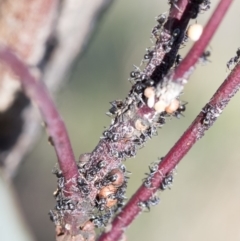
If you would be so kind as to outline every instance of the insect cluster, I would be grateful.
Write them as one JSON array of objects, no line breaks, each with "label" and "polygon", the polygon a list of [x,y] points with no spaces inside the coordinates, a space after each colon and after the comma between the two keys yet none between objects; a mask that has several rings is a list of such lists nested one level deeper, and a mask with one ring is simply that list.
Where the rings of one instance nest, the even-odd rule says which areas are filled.
[{"label": "insect cluster", "polygon": [[203,125],[209,128],[217,118],[218,118],[222,111],[222,109],[217,106],[216,107],[212,106],[209,106],[205,108],[201,111],[204,113]]},{"label": "insect cluster", "polygon": [[[164,158],[160,158],[160,162],[154,162],[152,166],[149,166],[150,173],[146,173],[144,174],[148,176],[147,177],[143,179],[144,186],[149,189],[153,188],[152,187],[152,180],[155,173],[158,172],[158,168],[159,164],[163,159]],[[170,188],[173,182],[173,174],[172,172],[165,176],[164,176],[160,173],[162,175],[162,179],[163,179],[159,187],[159,191],[160,190],[164,191],[166,188]]]},{"label": "insect cluster", "polygon": [[[76,184],[73,188],[73,192],[82,198],[85,202],[80,201],[74,198],[74,196],[68,198],[64,190],[65,184],[66,183],[60,170],[55,170],[54,173],[58,179],[58,187],[54,194],[57,203],[54,210],[49,211],[50,219],[58,226],[62,226],[66,225],[63,218],[67,214],[75,214],[82,210],[84,205],[85,211],[90,210],[87,215],[89,220],[84,220],[91,222],[93,227],[102,227],[106,226],[109,220],[124,204],[126,187],[128,176],[124,165],[119,165],[119,168],[112,169],[106,176],[102,170],[106,167],[107,161],[101,160],[94,166],[87,168],[86,164],[92,156],[89,154],[82,154],[78,163],[79,177],[75,180]],[[85,230],[85,225],[81,225],[81,229]],[[87,221],[86,225],[90,226]]]},{"label": "insect cluster", "polygon": [[[164,159],[162,158],[161,157],[159,161],[155,162],[150,166],[149,167],[149,173],[145,173],[146,176],[147,174],[147,177],[143,179],[143,183],[146,188],[150,190],[151,190],[155,187],[152,186],[152,182],[154,178],[155,173],[159,172],[159,173],[162,177],[162,181],[159,186],[158,189],[159,191],[163,191],[167,189],[168,188],[170,189],[173,183],[174,177],[174,173],[173,171],[164,176],[159,170],[158,165],[159,167],[159,163]],[[149,200],[145,201],[140,201],[138,202],[138,206],[143,210],[150,210],[150,207],[153,206],[157,205],[160,201],[160,198],[155,194],[153,194],[151,198]]]},{"label": "insect cluster", "polygon": [[[183,89],[183,85],[172,81],[172,75],[174,68],[181,62],[181,56],[177,53],[180,47],[186,43],[187,38],[186,31],[188,23],[183,22],[181,28],[174,28],[174,24],[170,27],[172,20],[167,20],[166,14],[161,14],[156,18],[157,24],[151,31],[152,39],[155,39],[155,45],[147,49],[147,53],[143,57],[142,63],[144,66],[143,70],[135,66],[128,79],[132,82],[132,87],[128,95],[125,100],[117,100],[110,102],[111,106],[106,114],[113,118],[110,127],[104,131],[99,143],[92,153],[82,154],[79,159],[78,166],[79,176],[72,180],[65,180],[60,170],[54,172],[58,179],[58,187],[54,194],[57,204],[54,210],[50,210],[50,219],[57,225],[66,226],[66,220],[70,214],[73,215],[79,214],[85,210],[85,215],[79,223],[79,230],[83,231],[93,226],[100,227],[105,227],[113,216],[119,211],[124,204],[128,178],[127,172],[122,162],[128,158],[135,157],[138,149],[144,146],[147,141],[157,134],[157,128],[161,128],[165,123],[167,118],[172,117],[180,118],[186,107],[186,102],[180,101],[179,97]],[[192,0],[189,4],[188,14],[190,19],[195,19],[198,14],[208,9],[210,5],[210,1],[206,0]],[[149,209],[150,207],[158,204],[160,200],[157,196],[153,196],[147,201],[139,201],[139,207]],[[144,181],[144,185],[148,188],[151,188],[152,177],[158,171],[157,164],[150,167],[150,173]],[[172,184],[173,180],[173,174],[169,173],[163,180],[159,189],[164,190]],[[67,195],[64,190],[64,185],[69,181],[73,181],[72,195]],[[178,8],[178,1],[169,1],[172,7]],[[208,113],[212,111],[207,110]]]}]

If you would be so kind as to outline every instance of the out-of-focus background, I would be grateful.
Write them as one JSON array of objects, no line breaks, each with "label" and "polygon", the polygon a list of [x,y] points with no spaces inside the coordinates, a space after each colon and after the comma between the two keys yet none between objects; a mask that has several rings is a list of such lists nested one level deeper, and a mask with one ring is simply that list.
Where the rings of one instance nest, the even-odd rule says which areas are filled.
[{"label": "out-of-focus background", "polygon": [[[157,207],[153,207],[150,212],[142,213],[126,231],[127,240],[145,241],[146,240],[183,241],[214,240],[223,241],[227,240],[236,241],[240,239],[240,147],[240,129],[239,125],[240,115],[240,94],[238,93],[232,100],[215,124],[192,149],[177,168],[172,189],[160,193],[161,203]],[[149,1],[123,0],[115,1],[104,15],[84,54],[78,60],[70,77],[70,81],[61,91],[57,97],[56,103],[68,129],[76,158],[82,153],[92,151],[99,140],[105,126],[110,125],[110,118],[104,114],[110,108],[109,101],[125,98],[130,88],[128,78],[133,64],[139,65],[147,47],[152,45],[149,39],[151,30],[156,23],[154,17],[169,10],[168,5],[162,1],[153,0]],[[239,14],[240,2],[235,0],[208,48],[211,52],[210,62],[203,66],[199,66],[187,84],[181,99],[188,102],[185,117],[178,120],[172,119],[158,132],[158,136],[149,141],[145,148],[140,150],[135,158],[126,161],[127,169],[132,172],[128,187],[127,198],[131,196],[141,184],[150,163],[165,155],[183,133],[228,74],[226,67],[226,63],[235,53],[240,44],[240,19]],[[25,159],[21,165],[14,180],[14,185],[22,212],[36,240],[43,241],[54,241],[54,225],[50,222],[47,213],[55,204],[52,194],[56,187],[56,177],[50,173],[57,161],[53,148],[48,143],[46,134],[44,133],[32,152]],[[211,10],[199,16],[197,22],[204,25],[218,1],[213,0]],[[190,41],[181,52],[184,56],[192,44]],[[9,214],[2,212],[0,219]]]}]

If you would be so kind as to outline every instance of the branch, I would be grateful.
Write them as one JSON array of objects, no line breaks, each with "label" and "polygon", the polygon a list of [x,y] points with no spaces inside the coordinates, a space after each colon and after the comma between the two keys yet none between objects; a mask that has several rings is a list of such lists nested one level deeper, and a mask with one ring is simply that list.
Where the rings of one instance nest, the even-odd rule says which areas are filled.
[{"label": "branch", "polygon": [[190,69],[194,66],[202,55],[208,44],[218,28],[228,9],[233,1],[234,0],[221,0],[215,10],[210,19],[205,27],[201,36],[199,40],[195,42],[195,43],[187,55],[179,65],[177,69],[176,69],[173,77],[176,81],[181,83],[183,79],[186,79],[186,73],[188,73]]},{"label": "branch", "polygon": [[[74,156],[66,128],[51,98],[48,93],[46,88],[41,81],[37,81],[29,71],[28,67],[7,48],[0,47],[0,57],[1,61],[9,67],[15,75],[17,75],[22,84],[22,85],[30,99],[36,103],[40,110],[44,121],[48,130],[49,138],[55,149],[57,155],[60,168],[66,181],[73,177],[78,175],[77,165],[76,165]],[[71,182],[66,184],[66,191],[70,191]]]},{"label": "branch", "polygon": [[[111,231],[102,235],[99,239],[99,241],[114,240],[118,240],[121,236],[126,227],[128,227],[141,210],[139,206],[139,202],[145,203],[152,197],[153,193],[157,191],[161,185],[163,180],[173,169],[181,159],[188,151],[196,141],[202,137],[204,133],[214,122],[221,113],[223,109],[239,87],[239,79],[236,75],[240,72],[239,67],[233,71],[229,77],[219,89],[210,102],[205,106],[203,110],[196,119],[183,136],[170,151],[164,159],[159,163],[158,171],[151,176],[151,189],[146,188],[146,186],[142,185],[117,217],[113,220]],[[212,28],[216,29],[219,25],[232,1],[226,0],[222,0],[218,6],[206,27],[200,40],[193,46],[193,50],[190,51],[186,58],[189,58],[185,61],[190,65],[186,65],[184,61],[179,66],[180,71],[175,74],[173,78],[179,77],[183,78],[192,66],[196,64],[197,61],[202,54],[205,48],[209,42],[214,32]],[[191,60],[190,55],[191,54],[195,54]],[[181,70],[184,66],[188,66],[188,68]],[[177,73],[183,74],[181,76]],[[198,49],[198,43],[200,47]]]},{"label": "branch", "polygon": [[[185,34],[186,29],[189,22],[192,17],[191,13],[196,6],[192,4],[187,0],[179,0],[177,4],[172,4],[170,10],[168,18],[162,29],[160,34],[156,34],[161,26],[161,21],[157,20],[159,23],[154,27],[152,31],[152,35],[156,38],[156,42],[154,50],[155,54],[153,56],[146,65],[145,69],[143,70],[143,74],[151,78],[155,83],[159,83],[161,81],[162,77],[166,75],[171,67],[172,67],[175,61],[177,53],[183,41]],[[175,37],[173,32],[177,33]],[[162,13],[158,18],[163,15]]]},{"label": "branch", "polygon": [[126,227],[128,227],[136,217],[141,212],[141,208],[138,205],[140,201],[147,201],[152,197],[153,193],[157,191],[161,185],[164,178],[166,176],[173,170],[180,161],[187,153],[195,143],[197,141],[204,135],[205,131],[209,129],[213,124],[226,106],[230,100],[236,93],[240,87],[240,63],[239,63],[210,100],[196,118],[191,125],[159,164],[158,170],[155,173],[151,178],[152,182],[152,186],[150,190],[143,185],[141,186],[123,209],[121,213],[113,220],[112,224],[112,228],[109,232],[102,234],[98,241],[117,240],[121,237]]},{"label": "branch", "polygon": [[[181,20],[182,18],[182,16],[185,11],[186,7],[188,6],[189,2],[188,0],[178,0],[180,1],[176,1],[178,2],[174,4],[173,3],[170,9],[169,18],[170,19]],[[167,24],[166,25],[166,26],[170,24],[169,23]],[[179,11],[180,10],[182,11]]]},{"label": "branch", "polygon": [[[49,0],[38,0],[32,1],[24,0],[18,1],[14,4],[7,0],[5,1],[0,1],[0,30],[1,42],[13,50],[15,54],[19,55],[24,63],[39,72],[51,96],[56,95],[58,90],[66,84],[75,60],[80,57],[89,44],[93,33],[95,32],[99,22],[107,9],[111,6],[112,0],[69,1]],[[6,135],[4,129],[0,129],[0,138],[4,143],[0,148],[0,165],[6,178],[11,179],[15,176],[23,158],[33,147],[39,137],[42,128],[40,124],[41,119],[37,114],[37,110],[33,106],[29,105],[29,99],[20,91],[18,81],[3,68],[0,73],[2,79],[0,89],[4,92],[4,96],[0,94],[0,124],[10,129]],[[4,90],[5,85],[9,91]],[[81,29],[81,31],[76,31],[76,29]]]}]

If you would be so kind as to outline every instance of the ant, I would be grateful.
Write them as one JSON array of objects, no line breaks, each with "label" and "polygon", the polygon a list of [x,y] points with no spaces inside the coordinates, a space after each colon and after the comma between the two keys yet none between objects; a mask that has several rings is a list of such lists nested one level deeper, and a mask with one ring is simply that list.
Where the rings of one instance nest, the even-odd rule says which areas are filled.
[{"label": "ant", "polygon": [[176,58],[175,59],[175,66],[177,67],[179,65],[183,58],[182,58],[180,54],[177,54]]},{"label": "ant", "polygon": [[215,107],[210,105],[206,107],[201,111],[205,114],[202,124],[203,122],[203,125],[208,127],[211,126],[214,121],[218,118],[222,111],[218,106]]},{"label": "ant", "polygon": [[182,116],[184,115],[181,113],[186,111],[186,106],[187,102],[183,104],[180,104],[180,105],[176,111],[175,111],[173,115],[177,118],[179,119],[181,115]]},{"label": "ant", "polygon": [[203,52],[202,56],[200,57],[200,61],[204,63],[209,62],[210,62],[208,59],[209,56],[210,58],[211,53],[208,49],[207,51]]},{"label": "ant", "polygon": [[174,32],[173,30],[172,35],[169,41],[163,45],[164,49],[166,53],[170,52],[171,49],[175,41],[179,35],[181,31],[179,30],[181,29],[174,29]]},{"label": "ant", "polygon": [[77,185],[79,189],[83,195],[87,195],[91,192],[90,191],[89,187],[87,183],[84,179],[81,178],[77,180]]},{"label": "ant", "polygon": [[158,22],[158,26],[157,24],[152,30],[152,36],[155,36],[153,37],[158,38],[158,33],[159,35],[160,30],[165,22],[167,17],[166,16],[165,14],[160,14],[160,15],[156,17],[156,21]]},{"label": "ant", "polygon": [[232,57],[227,63],[227,67],[230,71],[231,70],[233,66],[237,64],[240,58],[240,48],[238,48],[238,50],[236,52],[236,56]]},{"label": "ant", "polygon": [[119,137],[119,134],[117,133],[113,133],[113,132],[109,130],[110,131],[107,130],[103,132],[103,134],[104,138],[113,142],[114,142],[118,141]]},{"label": "ant", "polygon": [[121,110],[123,106],[123,102],[120,100],[115,100],[109,103],[112,105],[112,106],[106,114],[110,116],[116,115],[121,113]]},{"label": "ant", "polygon": [[170,173],[166,175],[163,179],[161,183],[159,189],[160,187],[160,190],[164,191],[167,187],[169,188],[173,182],[173,177],[172,173]]},{"label": "ant", "polygon": [[138,206],[143,209],[145,208],[149,209],[147,210],[150,211],[150,207],[153,206],[157,206],[155,205],[159,204],[160,200],[160,198],[156,196],[152,196],[149,200],[146,201],[142,201],[138,202]]}]

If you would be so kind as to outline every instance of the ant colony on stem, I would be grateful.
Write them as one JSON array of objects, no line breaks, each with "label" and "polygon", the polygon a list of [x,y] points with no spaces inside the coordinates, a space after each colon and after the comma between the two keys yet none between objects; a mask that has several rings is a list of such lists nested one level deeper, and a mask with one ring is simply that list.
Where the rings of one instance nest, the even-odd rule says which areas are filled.
[{"label": "ant colony on stem", "polygon": [[[188,27],[186,22],[179,23],[179,26],[164,13],[156,17],[157,24],[153,28],[151,32],[151,39],[155,45],[147,49],[142,61],[143,67],[142,71],[139,67],[134,66],[134,70],[130,72],[131,89],[127,97],[123,100],[115,100],[110,102],[111,106],[107,113],[112,119],[111,124],[108,129],[104,130],[97,146],[92,153],[85,153],[80,156],[78,164],[78,175],[74,180],[65,180],[60,169],[53,171],[58,180],[58,186],[54,194],[57,203],[54,209],[49,214],[52,221],[58,226],[69,228],[69,216],[76,218],[76,223],[79,223],[79,232],[93,228],[94,226],[100,228],[105,227],[117,213],[121,211],[126,199],[125,195],[129,176],[123,163],[128,158],[135,157],[138,149],[143,147],[147,141],[157,134],[157,128],[161,128],[169,118],[180,118],[186,109],[186,102],[180,100],[184,85],[187,81],[186,76],[177,82],[173,80],[174,70],[181,64],[182,58],[178,52],[180,47],[185,46],[188,38],[194,41],[198,40],[202,33],[202,26],[198,24],[194,24]],[[189,20],[196,18],[198,14],[208,10],[211,2],[207,0],[193,0],[189,2],[188,16]],[[161,159],[149,168],[150,172],[144,180],[143,183],[148,190],[152,190],[152,182],[156,174],[161,174],[158,168]],[[138,209],[148,210],[159,203],[160,199],[155,193],[147,200],[139,200],[138,205]],[[172,172],[162,176],[162,181],[157,189],[163,191],[170,187],[173,182],[173,173]],[[206,117],[203,125],[207,125],[218,113],[210,108],[204,111]],[[70,181],[74,184],[71,190],[74,193],[71,195],[65,191],[65,186]],[[182,11],[178,6],[178,0],[168,2],[172,7]],[[211,52],[205,52],[199,60],[199,62],[206,60]],[[230,61],[235,63],[239,58],[239,52],[236,59]],[[81,214],[81,220],[77,219]]]}]

